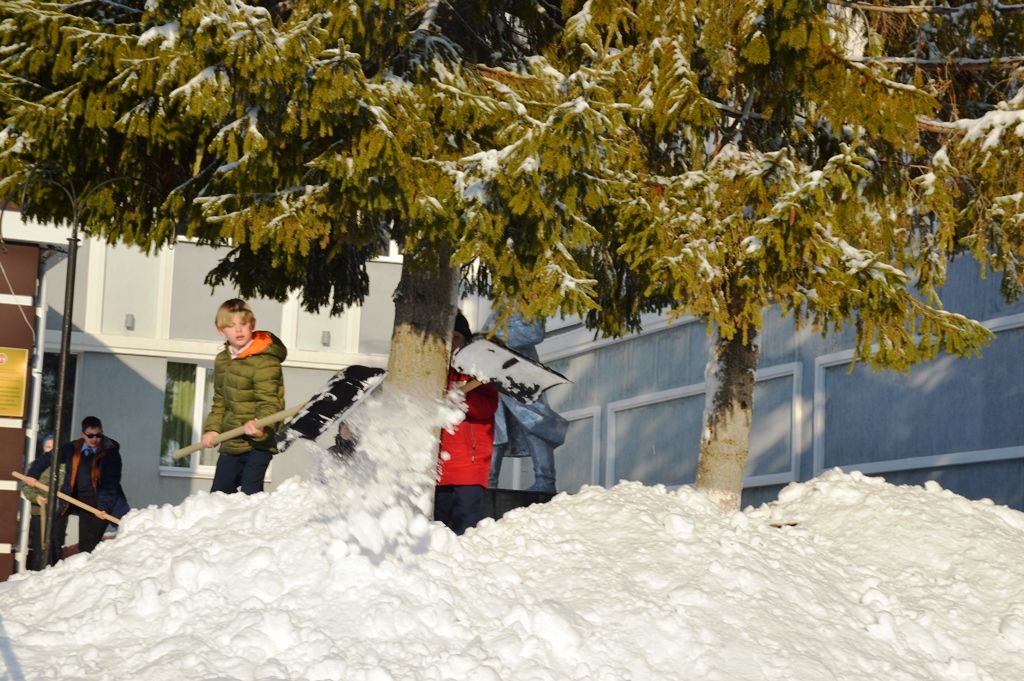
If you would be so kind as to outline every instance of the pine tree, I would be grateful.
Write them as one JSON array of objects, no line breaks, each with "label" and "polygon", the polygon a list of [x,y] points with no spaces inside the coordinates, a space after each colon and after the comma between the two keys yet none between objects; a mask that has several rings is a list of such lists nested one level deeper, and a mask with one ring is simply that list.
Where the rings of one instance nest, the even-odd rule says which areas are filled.
[{"label": "pine tree", "polygon": [[[438,396],[445,380],[450,333],[460,278],[478,245],[464,245],[462,159],[502,145],[521,114],[503,81],[529,69],[528,59],[559,27],[537,4],[512,0],[497,3],[366,1],[343,4],[318,0],[248,4],[232,0],[91,2],[62,5],[24,1],[0,2],[3,11],[0,96],[6,126],[0,145],[0,194],[18,203],[26,217],[79,224],[87,232],[153,249],[183,234],[233,249],[207,279],[212,284],[233,280],[242,294],[282,298],[297,288],[307,308],[337,311],[364,298],[368,285],[365,264],[394,240],[401,246],[405,263],[396,301],[396,321],[388,382],[407,391]],[[547,270],[537,258],[547,250],[523,238],[528,250],[514,258],[524,283]],[[584,297],[569,291],[553,304],[580,307]]]},{"label": "pine tree", "polygon": [[637,329],[643,311],[699,315],[716,336],[698,484],[726,509],[737,507],[746,457],[761,317],[770,305],[825,334],[853,327],[857,360],[901,369],[941,352],[975,354],[991,335],[977,323],[943,311],[938,294],[950,253],[965,248],[1019,282],[1016,192],[1021,161],[988,140],[1008,138],[1021,106],[1014,83],[982,71],[931,68],[960,46],[956,31],[979,26],[963,40],[1002,74],[1023,35],[988,21],[984,5],[935,14],[907,9],[898,25],[876,6],[832,0],[737,3],[595,0],[478,3],[451,1],[266,2],[258,6],[225,0],[47,4],[3,1],[0,98],[6,129],[0,142],[0,195],[19,201],[29,217],[77,221],[89,231],[151,248],[185,234],[234,247],[209,280],[235,280],[243,293],[281,297],[298,288],[307,307],[339,310],[366,295],[365,261],[394,239],[405,255],[389,369],[392,381],[405,390],[436,395],[443,382],[447,343],[459,280],[511,303],[504,310],[534,318],[560,313],[583,314],[589,326],[609,335]]},{"label": "pine tree", "polygon": [[[595,191],[604,192],[582,217],[608,240],[605,248],[588,251],[598,304],[587,317],[591,326],[613,334],[637,326],[640,313],[653,309],[703,317],[716,337],[708,369],[708,400],[696,484],[727,510],[738,508],[749,441],[758,332],[765,309],[774,304],[800,327],[807,323],[823,334],[854,328],[856,360],[900,370],[943,351],[961,355],[976,354],[991,335],[979,324],[943,310],[938,293],[950,255],[967,246],[996,266],[1011,271],[1021,244],[1018,232],[990,234],[1006,226],[1001,213],[983,222],[965,214],[994,199],[1005,206],[1021,181],[996,170],[1007,154],[979,153],[971,135],[948,139],[963,126],[936,78],[923,77],[917,65],[884,55],[909,47],[836,3],[771,0],[755,3],[723,3],[590,0],[569,8],[563,39],[550,61],[566,74],[563,88],[605,163],[587,171]],[[1001,187],[973,185],[969,203],[964,204],[961,186],[979,170],[986,182],[1005,181]],[[1020,49],[1020,31],[1014,40],[993,39],[985,47],[997,54]],[[971,110],[984,109],[1016,85],[988,90]],[[573,141],[554,142],[534,155],[560,159]],[[964,163],[955,171],[940,144],[956,143]],[[495,177],[513,177],[517,157],[501,166]],[[553,171],[537,182],[543,187],[560,178]],[[516,186],[491,191],[490,197],[520,191]],[[1020,108],[1016,98],[1002,107]],[[956,86],[977,90],[954,78]],[[988,130],[978,122],[970,130]]]},{"label": "pine tree", "polygon": [[965,1],[953,6],[857,7],[869,29],[885,47],[888,54],[870,57],[895,69],[899,77],[932,94],[940,104],[936,117],[919,121],[931,167],[917,179],[924,189],[920,211],[938,216],[933,242],[945,247],[970,250],[985,267],[1002,272],[1001,284],[1004,295],[1011,300],[1018,298],[1024,286],[1024,270],[1019,265],[1024,252],[1024,216],[1021,192],[1024,181],[1023,151],[1024,98],[1021,89],[1024,62],[1024,5]]}]

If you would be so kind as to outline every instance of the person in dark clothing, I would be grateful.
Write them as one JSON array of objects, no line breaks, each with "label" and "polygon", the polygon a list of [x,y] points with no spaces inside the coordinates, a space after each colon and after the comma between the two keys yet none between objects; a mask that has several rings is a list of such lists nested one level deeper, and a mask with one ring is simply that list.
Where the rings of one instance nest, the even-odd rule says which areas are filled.
[{"label": "person in dark clothing", "polygon": [[[117,518],[121,517],[130,509],[121,485],[122,461],[118,442],[104,435],[101,420],[93,415],[82,420],[82,437],[62,446],[58,455],[59,465],[64,468],[64,480],[59,491],[73,498]],[[100,543],[109,521],[59,499],[57,510],[59,517],[64,518],[73,512],[79,516],[79,552],[90,552]],[[44,455],[35,460],[28,471],[29,476],[37,479],[51,466],[51,457]]]},{"label": "person in dark clothing", "polygon": [[[495,419],[494,451],[492,456],[489,487],[497,487],[503,459],[507,457],[530,457],[532,462],[533,482],[527,491],[551,494],[556,493],[554,450],[564,442],[569,423],[550,407],[544,398],[528,404],[502,393]],[[535,362],[539,361],[537,345],[543,341],[545,333],[543,321],[528,322],[521,314],[512,314],[505,327],[497,327],[500,310],[495,310],[486,324],[508,347]]]},{"label": "person in dark clothing", "polygon": [[344,460],[354,454],[356,443],[356,436],[343,420],[339,425],[338,431],[334,438],[335,443],[326,450],[339,459]]}]

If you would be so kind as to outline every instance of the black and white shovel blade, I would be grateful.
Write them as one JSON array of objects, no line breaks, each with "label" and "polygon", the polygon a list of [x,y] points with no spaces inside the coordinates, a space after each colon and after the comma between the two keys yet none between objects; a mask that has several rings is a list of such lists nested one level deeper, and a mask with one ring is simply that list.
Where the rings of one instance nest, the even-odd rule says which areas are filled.
[{"label": "black and white shovel blade", "polygon": [[303,408],[283,425],[276,435],[277,447],[282,451],[300,438],[316,441],[335,422],[364,399],[383,381],[384,369],[357,365],[352,365],[334,374],[328,383],[326,388],[309,400]]},{"label": "black and white shovel blade", "polygon": [[560,373],[496,343],[481,338],[476,339],[462,347],[453,357],[453,366],[459,371],[485,383],[491,383],[500,391],[524,403],[531,403],[537,401],[545,391],[554,386],[571,382]]}]

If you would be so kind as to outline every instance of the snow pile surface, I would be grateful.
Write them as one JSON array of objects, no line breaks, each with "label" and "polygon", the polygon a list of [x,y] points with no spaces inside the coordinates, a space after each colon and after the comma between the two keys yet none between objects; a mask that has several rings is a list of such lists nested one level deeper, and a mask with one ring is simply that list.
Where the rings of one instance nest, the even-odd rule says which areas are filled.
[{"label": "snow pile surface", "polygon": [[343,467],[327,463],[320,479],[287,481],[273,493],[251,497],[197,494],[180,505],[140,510],[126,517],[119,537],[42,573],[14,578],[0,588],[0,679],[180,680],[184,679],[408,681],[588,681],[709,680],[1018,681],[1024,677],[1024,514],[983,502],[971,502],[937,487],[895,487],[878,479],[833,471],[809,483],[789,485],[776,504],[724,517],[690,487],[675,491],[625,482],[609,490],[593,487],[489,521],[460,538],[422,516],[428,498],[430,454],[416,455],[415,433],[398,431],[392,418],[390,432],[364,433],[359,463]]}]

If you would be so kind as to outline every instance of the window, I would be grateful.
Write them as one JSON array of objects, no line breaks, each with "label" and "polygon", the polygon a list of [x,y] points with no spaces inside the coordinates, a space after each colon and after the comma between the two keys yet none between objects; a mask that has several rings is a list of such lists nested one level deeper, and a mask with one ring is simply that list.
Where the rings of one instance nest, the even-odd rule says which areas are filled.
[{"label": "window", "polygon": [[359,327],[358,352],[366,354],[387,354],[390,350],[391,337],[393,332],[395,307],[394,294],[400,280],[402,268],[400,264],[385,261],[367,263],[367,271],[370,282],[369,292],[359,310]]},{"label": "window", "polygon": [[217,449],[202,450],[189,456],[174,460],[171,455],[179,449],[199,441],[204,420],[209,411],[213,396],[213,371],[207,367],[188,363],[168,362],[167,367],[160,453],[160,464],[163,472],[173,474],[203,473],[212,475],[216,463]]},{"label": "window", "polygon": [[[38,419],[38,435],[40,443],[46,433],[53,432],[56,408],[60,354],[48,352],[44,354],[41,381],[40,404]],[[67,360],[64,385],[64,399],[61,417],[61,432],[56,439],[57,445],[70,441],[72,433],[78,434],[78,424],[72,424],[77,364],[77,355],[69,355]]]}]

